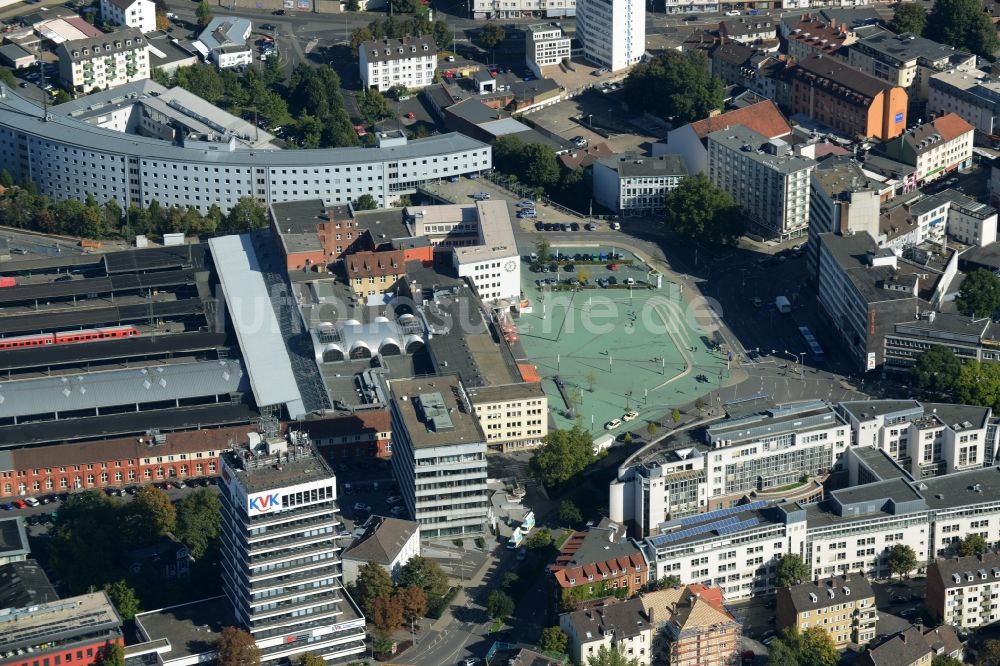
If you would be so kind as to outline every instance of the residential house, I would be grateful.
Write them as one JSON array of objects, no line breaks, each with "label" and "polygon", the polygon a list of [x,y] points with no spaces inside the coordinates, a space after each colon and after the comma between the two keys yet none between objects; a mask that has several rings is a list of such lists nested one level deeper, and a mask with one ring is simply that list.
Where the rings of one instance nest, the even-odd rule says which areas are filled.
[{"label": "residential house", "polygon": [[100,6],[102,19],[106,23],[123,26],[137,28],[143,33],[156,32],[156,10],[154,0],[101,0]]},{"label": "residential house", "polygon": [[384,92],[395,86],[401,86],[407,89],[420,89],[432,84],[437,65],[437,46],[432,37],[428,36],[396,38],[387,38],[362,42],[358,48],[359,70],[364,89],[374,88]]},{"label": "residential house", "polygon": [[392,289],[400,278],[405,275],[404,251],[400,250],[390,250],[381,252],[362,251],[345,256],[342,260],[349,284],[356,298],[362,302],[366,302],[383,294]]},{"label": "residential house", "polygon": [[928,567],[926,585],[926,606],[943,624],[967,630],[972,630],[1000,619],[1000,607],[994,595],[1000,595],[1000,554],[988,552],[981,555],[938,559]]},{"label": "residential house", "polygon": [[651,665],[652,629],[641,600],[636,598],[618,602],[611,598],[601,605],[592,608],[560,614],[559,626],[568,637],[568,651],[575,663],[585,664],[604,647],[618,651],[628,660],[635,660],[641,666]]},{"label": "residential house", "polygon": [[625,538],[625,529],[605,518],[598,525],[574,533],[561,549],[554,563],[548,567],[554,595],[554,603],[557,607],[565,599],[578,601],[606,596],[624,588],[626,596],[632,596],[644,589],[649,578],[649,568],[641,550],[633,543]]},{"label": "residential house", "polygon": [[917,186],[943,177],[955,171],[965,170],[972,166],[974,133],[975,128],[956,113],[952,112],[911,128],[883,145],[882,150],[888,157],[914,167]]},{"label": "residential house", "polygon": [[820,15],[807,13],[802,16],[800,21],[794,25],[787,35],[788,53],[789,57],[798,60],[804,60],[817,55],[834,57],[839,56],[843,48],[854,43],[858,39],[853,31],[845,24],[833,19],[829,20]]},{"label": "residential house", "polygon": [[399,572],[412,558],[420,555],[420,524],[413,521],[371,514],[360,528],[363,532],[342,553],[342,569],[345,583],[353,583],[358,577],[360,567],[370,562],[374,562],[383,568],[394,581]]},{"label": "residential house", "polygon": [[212,61],[220,68],[226,68],[249,64],[253,62],[253,51],[249,39],[252,28],[252,22],[248,19],[232,16],[214,16],[199,35],[198,42],[202,45]]},{"label": "residential house", "polygon": [[874,639],[877,613],[873,589],[865,577],[858,575],[842,575],[777,589],[776,625],[779,630],[793,627],[801,631],[818,626],[831,637],[837,649],[853,644],[863,645]]},{"label": "residential house", "polygon": [[137,28],[128,28],[97,37],[63,42],[55,49],[59,60],[59,76],[63,86],[69,90],[86,93],[98,88],[102,89],[119,87],[130,82],[150,78],[149,47],[141,31]]},{"label": "residential house", "polygon": [[864,652],[858,661],[859,666],[931,666],[934,655],[933,651],[925,640],[920,629],[915,626],[911,626],[905,630],[896,634],[880,644]]},{"label": "residential house", "polygon": [[737,18],[726,19],[719,23],[719,33],[723,40],[728,40],[746,44],[760,44],[768,42],[776,42],[778,30],[775,22],[767,16],[742,16]]},{"label": "residential house", "polygon": [[662,636],[666,644],[665,658],[661,661],[676,666],[730,666],[736,663],[741,652],[742,626],[725,606],[725,601],[721,589],[699,584],[692,584],[639,595],[654,631],[654,658],[660,656],[657,638]]}]

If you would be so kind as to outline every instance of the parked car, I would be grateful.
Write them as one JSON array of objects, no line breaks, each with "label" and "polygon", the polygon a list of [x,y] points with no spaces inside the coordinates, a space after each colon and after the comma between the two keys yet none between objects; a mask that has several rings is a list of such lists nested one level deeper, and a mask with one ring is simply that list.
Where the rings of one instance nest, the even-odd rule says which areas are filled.
[{"label": "parked car", "polygon": [[522,200],[518,202],[517,201],[516,206],[524,208],[534,208],[535,205],[533,201],[527,200]]},{"label": "parked car", "polygon": [[18,509],[23,509],[27,507],[28,505],[24,499],[19,499],[14,502],[15,507]]},{"label": "parked car", "polygon": [[410,120],[414,120],[416,115],[412,112],[408,112],[403,116],[407,119]]},{"label": "parked car", "polygon": [[368,504],[361,502],[356,502],[353,509],[357,512],[370,512],[372,508]]},{"label": "parked car", "polygon": [[738,10],[730,10],[725,13],[725,15],[731,17],[736,16],[740,16],[741,12]]},{"label": "parked car", "polygon": [[639,412],[632,410],[630,410],[623,415],[622,418],[623,421],[628,422],[632,421],[639,416]]},{"label": "parked car", "polygon": [[574,222],[570,224],[570,226],[571,230],[575,232],[580,230],[580,226],[579,223]]},{"label": "parked car", "polygon": [[183,489],[187,487],[186,483],[182,480],[177,480],[172,483],[173,487],[177,489]]},{"label": "parked car", "polygon": [[394,516],[400,516],[404,514],[406,509],[403,505],[396,505],[391,507],[390,514]]},{"label": "parked car", "polygon": [[597,228],[596,224],[592,223],[587,223],[585,227],[587,231],[593,231],[597,229]]},{"label": "parked car", "polygon": [[397,495],[391,495],[386,498],[386,503],[391,505],[401,503],[401,497]]},{"label": "parked car", "polygon": [[607,430],[614,430],[622,425],[622,421],[619,419],[613,419],[604,424],[604,428]]},{"label": "parked car", "polygon": [[625,278],[624,283],[625,284],[629,286],[632,286],[636,284],[636,282],[634,278],[628,277],[629,278]]},{"label": "parked car", "polygon": [[26,505],[31,507],[35,507],[39,506],[40,502],[34,498],[28,497],[23,499]]},{"label": "parked car", "polygon": [[14,509],[15,508],[13,503],[9,502],[4,502],[0,507],[1,508],[6,511],[10,511]]}]

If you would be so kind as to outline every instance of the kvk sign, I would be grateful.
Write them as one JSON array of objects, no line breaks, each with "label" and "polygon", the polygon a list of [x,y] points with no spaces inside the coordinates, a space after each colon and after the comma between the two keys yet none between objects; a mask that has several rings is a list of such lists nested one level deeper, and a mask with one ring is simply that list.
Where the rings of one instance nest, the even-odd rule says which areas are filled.
[{"label": "kvk sign", "polygon": [[275,511],[281,508],[281,502],[280,493],[275,492],[271,493],[263,493],[249,496],[247,501],[248,515],[256,515]]}]

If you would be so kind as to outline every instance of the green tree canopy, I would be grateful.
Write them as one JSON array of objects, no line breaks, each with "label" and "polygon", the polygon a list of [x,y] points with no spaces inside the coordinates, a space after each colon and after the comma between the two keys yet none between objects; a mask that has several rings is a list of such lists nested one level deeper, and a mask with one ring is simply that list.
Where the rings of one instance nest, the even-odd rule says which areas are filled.
[{"label": "green tree canopy", "polygon": [[2,82],[9,87],[16,87],[18,83],[17,79],[13,73],[9,68],[5,67],[0,67],[0,82]]},{"label": "green tree canopy", "polygon": [[490,21],[485,24],[480,31],[478,37],[478,42],[484,49],[493,49],[505,39],[506,35],[505,29],[497,23]]},{"label": "green tree canopy", "polygon": [[964,662],[951,656],[943,655],[935,656],[932,662],[931,666],[964,666]]},{"label": "green tree canopy", "polygon": [[565,653],[568,642],[568,636],[563,632],[559,626],[551,626],[543,629],[539,645],[545,651],[559,653]]},{"label": "green tree canopy", "polygon": [[558,517],[562,524],[572,527],[583,522],[583,518],[579,508],[575,503],[570,500],[564,500],[559,504],[558,511]]},{"label": "green tree canopy", "polygon": [[196,14],[198,25],[204,27],[212,20],[212,10],[210,4],[205,0],[201,0],[196,9]]},{"label": "green tree canopy", "polygon": [[655,581],[654,586],[656,590],[672,589],[680,587],[682,583],[679,577],[675,575],[668,575],[660,578]]},{"label": "green tree canopy", "polygon": [[664,199],[665,214],[664,219],[667,228],[680,236],[710,243],[731,243],[743,232],[744,224],[739,209],[729,193],[713,184],[705,174],[697,174],[683,179],[678,187],[667,193]]},{"label": "green tree canopy", "polygon": [[970,360],[961,366],[958,378],[954,384],[951,395],[952,400],[964,404],[971,404],[991,407],[995,409],[1000,408],[1000,363]]},{"label": "green tree canopy", "polygon": [[892,20],[889,25],[890,30],[898,34],[905,33],[911,33],[917,35],[922,35],[927,24],[928,18],[927,10],[922,4],[914,2],[908,2],[904,3],[900,3],[897,8]]},{"label": "green tree canopy", "polygon": [[637,114],[647,112],[671,122],[677,126],[707,117],[722,106],[725,87],[722,79],[710,75],[706,56],[699,50],[684,53],[670,51],[633,67],[625,81],[623,95],[630,111]]},{"label": "green tree canopy", "polygon": [[371,605],[376,598],[390,596],[393,589],[393,583],[388,573],[377,562],[369,561],[359,567],[357,576],[351,593],[354,599],[366,614],[370,613]]},{"label": "green tree canopy", "polygon": [[1000,666],[1000,640],[991,639],[985,641],[977,654],[976,666]]},{"label": "green tree canopy", "polygon": [[173,530],[176,522],[176,509],[165,492],[151,485],[140,487],[131,501],[125,505],[119,518],[121,522],[120,527],[125,548],[143,547],[152,544],[163,535]]},{"label": "green tree canopy", "polygon": [[906,544],[895,544],[888,552],[886,556],[886,562],[891,573],[897,575],[901,579],[909,574],[917,565],[917,558],[913,548]]},{"label": "green tree canopy", "polygon": [[571,430],[558,429],[552,430],[544,437],[542,446],[536,450],[529,462],[529,470],[535,478],[547,485],[558,485],[566,482],[584,469],[594,461],[593,440],[589,433],[576,424]]},{"label": "green tree canopy", "polygon": [[787,587],[800,584],[809,578],[809,573],[808,568],[805,563],[799,555],[789,553],[782,556],[777,565],[776,574],[776,585],[779,587]]},{"label": "green tree canopy", "polygon": [[504,174],[516,174],[525,184],[535,187],[550,188],[556,186],[560,180],[560,167],[554,151],[551,147],[543,144],[528,144],[512,135],[499,137],[493,144],[493,158],[495,167]]},{"label": "green tree canopy", "polygon": [[225,93],[225,87],[222,76],[217,68],[208,64],[197,64],[178,68],[175,75],[177,85],[197,95],[214,104],[220,103]]},{"label": "green tree canopy", "polygon": [[353,208],[358,211],[369,210],[373,210],[378,208],[378,201],[370,194],[366,193],[359,196],[359,198],[353,202]]},{"label": "green tree canopy", "polygon": [[989,549],[989,545],[984,537],[979,534],[968,534],[959,542],[958,549],[958,554],[963,557],[968,556],[985,554]]},{"label": "green tree canopy", "polygon": [[125,654],[123,646],[116,641],[109,643],[99,651],[97,662],[98,666],[124,666],[125,660]]},{"label": "green tree canopy", "polygon": [[260,229],[267,226],[268,220],[266,206],[259,200],[250,196],[244,196],[239,199],[225,218],[222,228],[223,233],[243,233],[255,229]]},{"label": "green tree canopy", "polygon": [[800,663],[812,666],[836,666],[840,660],[840,656],[829,633],[820,627],[814,626],[803,631],[804,644]]},{"label": "green tree canopy", "polygon": [[220,666],[260,666],[261,660],[260,650],[249,633],[237,627],[228,626],[223,629],[215,643],[216,663]]},{"label": "green tree canopy", "polygon": [[299,666],[326,666],[326,661],[321,657],[311,652],[307,652],[299,656],[298,662]]},{"label": "green tree canopy", "polygon": [[546,528],[542,527],[532,532],[525,541],[525,545],[532,550],[536,550],[546,548],[552,544],[553,540],[551,532]]},{"label": "green tree canopy", "polygon": [[588,657],[587,666],[639,666],[640,664],[637,658],[630,659],[625,655],[614,648],[607,645],[602,645],[595,655]]},{"label": "green tree canopy", "polygon": [[940,393],[950,393],[955,387],[961,374],[961,363],[952,350],[944,346],[936,345],[917,355],[910,374],[914,384],[919,388],[931,390]]},{"label": "green tree canopy", "polygon": [[217,493],[207,488],[201,488],[187,494],[177,505],[177,518],[174,533],[188,548],[193,559],[199,559],[212,547],[218,545],[221,514],[221,505]]},{"label": "green tree canopy", "polygon": [[956,302],[957,307],[964,314],[980,318],[991,317],[1000,309],[1000,279],[992,272],[985,269],[977,269],[966,276],[962,282]]},{"label": "green tree canopy", "polygon": [[132,620],[140,610],[140,603],[135,591],[125,580],[119,580],[104,586],[105,591],[121,617],[126,622]]},{"label": "green tree canopy", "polygon": [[487,610],[490,618],[496,620],[505,620],[512,615],[515,607],[513,599],[505,593],[499,590],[493,590],[489,595],[487,601]]},{"label": "green tree canopy", "polygon": [[445,595],[450,588],[447,575],[436,561],[419,556],[414,556],[401,569],[397,577],[397,587],[403,587],[414,585],[420,587],[426,594],[429,602],[439,599]]},{"label": "green tree canopy", "polygon": [[925,31],[925,36],[935,41],[985,57],[992,57],[998,46],[997,33],[989,15],[982,10],[979,0],[936,0],[929,15]]}]

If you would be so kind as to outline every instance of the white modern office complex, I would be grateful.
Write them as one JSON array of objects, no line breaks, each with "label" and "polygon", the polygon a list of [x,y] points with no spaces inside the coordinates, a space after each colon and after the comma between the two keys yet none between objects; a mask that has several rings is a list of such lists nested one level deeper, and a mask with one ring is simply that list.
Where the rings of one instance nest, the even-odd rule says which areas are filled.
[{"label": "white modern office complex", "polygon": [[648,216],[663,212],[665,196],[678,186],[688,173],[683,160],[679,155],[644,156],[638,153],[624,153],[595,161],[592,170],[594,201],[624,216]]},{"label": "white modern office complex", "polygon": [[540,15],[549,18],[555,18],[576,15],[577,0],[472,0],[471,9],[474,18],[480,19],[487,18],[519,18],[523,16]]},{"label": "white modern office complex", "polygon": [[359,68],[360,77],[366,89],[374,88],[384,92],[395,86],[402,86],[408,89],[419,89],[432,84],[437,65],[437,46],[431,37],[424,36],[415,38],[407,37],[400,39],[383,39],[363,42],[358,48]]},{"label": "white modern office complex", "polygon": [[422,539],[452,538],[484,533],[489,513],[487,494],[486,439],[465,389],[457,375],[441,375],[432,377],[388,381],[393,429],[393,471],[409,514],[419,523]]},{"label": "white modern office complex", "polygon": [[333,473],[306,437],[290,435],[291,444],[281,437],[262,438],[253,434],[247,446],[232,449],[222,456],[221,477],[221,563],[224,593],[233,607],[236,620],[257,641],[263,664],[275,664],[306,651],[332,661],[365,652],[365,619],[343,589],[337,531],[336,480]]},{"label": "white modern office complex", "polygon": [[490,449],[503,452],[539,446],[548,432],[548,401],[540,382],[526,382],[522,383],[469,388],[467,392]]},{"label": "white modern office complex", "polygon": [[101,17],[106,23],[123,26],[136,28],[143,33],[148,33],[156,30],[155,3],[151,0],[101,0]]},{"label": "white modern office complex", "polygon": [[54,115],[46,122],[43,108],[0,83],[0,161],[15,179],[32,179],[40,193],[54,200],[83,199],[91,193],[99,203],[114,198],[124,210],[133,204],[146,207],[155,199],[161,206],[193,206],[205,214],[214,203],[225,213],[242,197],[249,196],[271,203],[321,197],[326,205],[349,203],[368,193],[384,208],[427,180],[478,172],[491,167],[491,146],[455,133],[411,141],[397,133],[380,133],[376,147],[303,150],[248,150],[234,137],[228,142],[187,140],[177,143],[104,129],[73,118]]},{"label": "white modern office complex", "polygon": [[63,42],[55,49],[59,59],[59,74],[62,85],[67,89],[86,93],[96,89],[115,88],[130,82],[150,78],[149,46],[139,28],[126,28],[97,37]]},{"label": "white modern office complex", "polygon": [[576,27],[578,37],[583,46],[584,56],[590,61],[615,72],[624,70],[641,61],[645,51],[645,3],[641,0],[579,0],[577,8]]},{"label": "white modern office complex", "polygon": [[808,231],[810,203],[810,176],[816,164],[814,160],[797,154],[788,143],[780,139],[769,139],[746,127],[739,125],[708,134],[709,176],[714,184],[730,193],[749,218],[749,231],[762,237],[774,237],[785,239],[806,235]]},{"label": "white modern office complex", "polygon": [[541,68],[560,64],[560,63],[571,56],[571,38],[565,35],[558,24],[541,24],[529,26],[525,31],[525,41],[526,47],[525,56],[526,64],[538,77],[542,78]]}]

